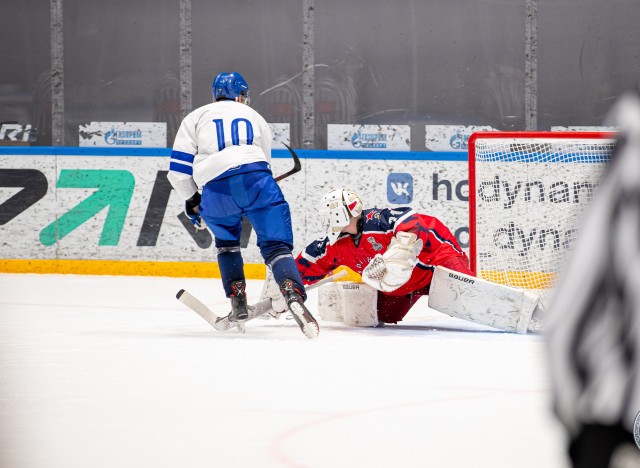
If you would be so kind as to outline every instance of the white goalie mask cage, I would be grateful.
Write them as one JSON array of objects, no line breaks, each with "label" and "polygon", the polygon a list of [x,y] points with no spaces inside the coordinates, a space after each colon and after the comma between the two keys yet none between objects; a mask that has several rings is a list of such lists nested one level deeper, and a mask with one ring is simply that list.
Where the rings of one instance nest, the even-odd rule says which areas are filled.
[{"label": "white goalie mask cage", "polygon": [[360,197],[354,192],[350,190],[341,188],[332,191],[323,196],[319,205],[319,215],[323,229],[329,239],[329,244],[334,244],[340,235],[343,228],[349,225],[351,218],[359,216],[363,210],[363,203]]}]

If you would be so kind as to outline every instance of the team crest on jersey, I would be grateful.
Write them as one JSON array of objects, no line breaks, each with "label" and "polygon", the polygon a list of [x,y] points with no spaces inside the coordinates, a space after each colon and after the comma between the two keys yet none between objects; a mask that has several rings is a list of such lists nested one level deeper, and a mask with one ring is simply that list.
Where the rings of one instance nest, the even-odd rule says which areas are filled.
[{"label": "team crest on jersey", "polygon": [[368,212],[366,218],[367,216],[367,221],[371,221],[373,218],[380,219],[380,213],[379,213],[376,211],[372,210]]},{"label": "team crest on jersey", "polygon": [[379,243],[377,243],[373,237],[368,237],[367,239],[368,241],[371,245],[374,250],[377,251],[381,250],[383,246]]}]

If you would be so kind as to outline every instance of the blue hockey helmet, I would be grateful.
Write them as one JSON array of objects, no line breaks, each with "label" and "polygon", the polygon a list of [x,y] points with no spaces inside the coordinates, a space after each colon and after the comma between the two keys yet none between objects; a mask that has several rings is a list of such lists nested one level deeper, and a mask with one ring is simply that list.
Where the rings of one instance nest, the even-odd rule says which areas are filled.
[{"label": "blue hockey helmet", "polygon": [[222,98],[236,101],[248,104],[249,100],[249,87],[245,79],[238,72],[222,72],[217,75],[212,84],[212,91],[214,102]]}]

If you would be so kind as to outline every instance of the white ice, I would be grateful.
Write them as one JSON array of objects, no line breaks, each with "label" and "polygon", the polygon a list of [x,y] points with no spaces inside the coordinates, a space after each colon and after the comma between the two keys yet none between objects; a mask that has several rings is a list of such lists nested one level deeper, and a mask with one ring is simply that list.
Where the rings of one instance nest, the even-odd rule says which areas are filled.
[{"label": "white ice", "polygon": [[[244,336],[236,331],[219,332],[175,299],[176,292],[183,287],[221,313],[229,311],[219,280],[178,278],[0,274],[0,468],[248,467],[418,467],[565,468],[564,437],[551,412],[551,387],[542,337],[503,333],[448,317],[429,309],[423,297],[400,325],[374,329],[359,329],[322,321],[319,339],[307,340],[291,319],[248,321]],[[251,301],[257,300],[263,283],[250,280],[248,290]],[[312,290],[308,304],[315,312],[318,297]]]}]

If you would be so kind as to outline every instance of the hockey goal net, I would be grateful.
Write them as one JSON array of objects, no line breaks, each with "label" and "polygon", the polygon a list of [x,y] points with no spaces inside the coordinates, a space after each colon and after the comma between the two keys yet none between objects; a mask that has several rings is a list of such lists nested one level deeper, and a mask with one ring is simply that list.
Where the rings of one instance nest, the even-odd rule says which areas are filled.
[{"label": "hockey goal net", "polygon": [[476,132],[469,139],[469,173],[470,255],[471,269],[478,277],[506,285],[548,293],[577,234],[581,216],[595,189],[613,152],[616,134],[609,132]]}]

